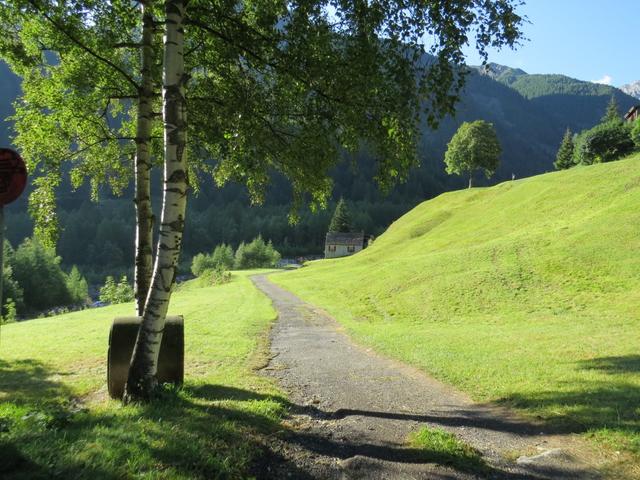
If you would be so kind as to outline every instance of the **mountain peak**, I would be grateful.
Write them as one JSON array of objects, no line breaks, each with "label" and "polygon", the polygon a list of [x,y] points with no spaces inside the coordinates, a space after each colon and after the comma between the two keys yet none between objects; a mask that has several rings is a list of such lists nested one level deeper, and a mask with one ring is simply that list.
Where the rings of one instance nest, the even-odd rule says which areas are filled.
[{"label": "mountain peak", "polygon": [[495,80],[497,80],[507,84],[510,84],[519,77],[528,73],[523,70],[495,63],[487,63],[489,64],[474,67],[480,74],[485,75]]},{"label": "mountain peak", "polygon": [[640,99],[640,80],[637,80],[637,81],[621,86],[620,89],[621,90],[629,95],[630,95],[638,99]]}]

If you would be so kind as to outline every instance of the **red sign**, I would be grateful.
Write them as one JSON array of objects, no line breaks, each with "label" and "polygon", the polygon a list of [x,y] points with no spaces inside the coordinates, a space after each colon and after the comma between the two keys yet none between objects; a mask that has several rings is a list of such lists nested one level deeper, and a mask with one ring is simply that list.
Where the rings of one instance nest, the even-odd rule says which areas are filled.
[{"label": "red sign", "polygon": [[10,203],[17,199],[25,189],[27,181],[27,170],[24,162],[18,153],[10,149],[4,148],[0,148],[0,205],[5,205]]}]

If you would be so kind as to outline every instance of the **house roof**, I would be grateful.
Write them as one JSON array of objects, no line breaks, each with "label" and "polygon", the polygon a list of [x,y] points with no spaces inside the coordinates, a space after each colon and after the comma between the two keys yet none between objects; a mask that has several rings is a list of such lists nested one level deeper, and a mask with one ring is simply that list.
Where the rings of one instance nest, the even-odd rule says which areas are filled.
[{"label": "house roof", "polygon": [[627,113],[626,113],[624,117],[625,119],[631,117],[635,111],[640,110],[640,105],[634,105],[636,106],[632,106]]},{"label": "house roof", "polygon": [[333,232],[327,232],[325,243],[335,245],[360,246],[364,245],[364,232],[351,233]]}]

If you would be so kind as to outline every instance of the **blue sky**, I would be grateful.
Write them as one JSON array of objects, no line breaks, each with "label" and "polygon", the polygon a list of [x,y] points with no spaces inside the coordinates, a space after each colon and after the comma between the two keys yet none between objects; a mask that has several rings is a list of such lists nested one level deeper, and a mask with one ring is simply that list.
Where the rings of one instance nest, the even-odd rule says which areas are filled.
[{"label": "blue sky", "polygon": [[[518,11],[527,16],[531,24],[526,24],[523,29],[525,36],[530,38],[514,51],[507,49],[489,51],[489,61],[522,69],[529,73],[559,73],[583,80],[598,81],[618,86],[640,79],[640,0],[527,0],[525,5],[521,6]],[[481,59],[470,46],[467,50],[467,63],[471,65],[481,64]]]}]

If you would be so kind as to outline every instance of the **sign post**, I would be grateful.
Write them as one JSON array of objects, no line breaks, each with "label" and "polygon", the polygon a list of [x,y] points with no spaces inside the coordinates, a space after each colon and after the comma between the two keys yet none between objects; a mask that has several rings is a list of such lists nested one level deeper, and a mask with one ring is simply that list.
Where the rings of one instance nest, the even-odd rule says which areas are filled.
[{"label": "sign post", "polygon": [[4,251],[4,205],[11,203],[21,195],[25,188],[27,181],[27,174],[26,167],[23,160],[18,153],[13,150],[6,148],[0,148],[0,323],[2,323],[3,291]]}]

